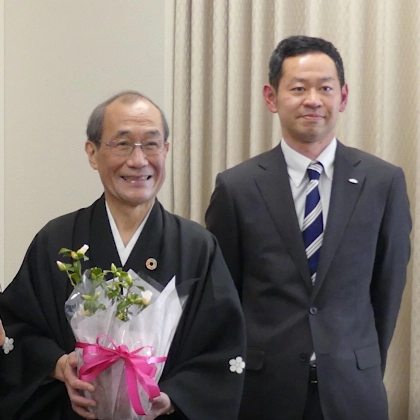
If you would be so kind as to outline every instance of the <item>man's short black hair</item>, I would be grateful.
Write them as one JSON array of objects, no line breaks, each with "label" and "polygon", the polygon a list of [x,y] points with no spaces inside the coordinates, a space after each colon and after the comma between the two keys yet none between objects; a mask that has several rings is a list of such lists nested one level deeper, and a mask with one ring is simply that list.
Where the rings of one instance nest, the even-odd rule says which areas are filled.
[{"label": "man's short black hair", "polygon": [[93,111],[89,119],[86,132],[88,140],[92,141],[97,147],[100,147],[103,129],[103,124],[105,112],[108,105],[117,100],[119,100],[124,103],[134,103],[140,100],[146,100],[156,107],[160,112],[162,121],[164,136],[164,141],[166,142],[169,136],[169,127],[165,116],[162,110],[150,99],[146,96],[136,91],[130,90],[123,91],[115,95],[98,105]]},{"label": "man's short black hair", "polygon": [[341,88],[345,83],[344,68],[342,59],[338,51],[332,43],[320,38],[304,36],[291,36],[281,41],[274,50],[270,59],[269,68],[269,82],[275,89],[277,91],[279,82],[282,76],[282,68],[284,60],[289,57],[293,57],[310,53],[323,53],[329,56],[334,61],[336,68]]}]

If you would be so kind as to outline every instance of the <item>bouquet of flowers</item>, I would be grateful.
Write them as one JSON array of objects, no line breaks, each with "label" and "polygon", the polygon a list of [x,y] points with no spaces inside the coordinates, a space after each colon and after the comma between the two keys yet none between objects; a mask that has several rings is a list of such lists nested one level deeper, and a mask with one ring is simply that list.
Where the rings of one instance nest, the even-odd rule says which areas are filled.
[{"label": "bouquet of flowers", "polygon": [[77,341],[78,367],[78,374],[81,379],[93,383],[95,391],[86,395],[97,402],[97,407],[91,410],[99,420],[117,419],[124,420],[139,419],[139,415],[147,414],[151,406],[151,400],[160,394],[157,383],[161,375],[167,355],[181,315],[185,298],[180,299],[175,286],[175,277],[164,287],[151,279],[142,279],[131,270],[126,272],[112,264],[109,271],[95,267],[82,273],[81,262],[88,260],[86,253],[89,246],[85,245],[77,251],[62,248],[59,253],[72,259],[71,263],[57,262],[59,269],[66,272],[73,286],[74,290],[65,304],[66,315]]}]

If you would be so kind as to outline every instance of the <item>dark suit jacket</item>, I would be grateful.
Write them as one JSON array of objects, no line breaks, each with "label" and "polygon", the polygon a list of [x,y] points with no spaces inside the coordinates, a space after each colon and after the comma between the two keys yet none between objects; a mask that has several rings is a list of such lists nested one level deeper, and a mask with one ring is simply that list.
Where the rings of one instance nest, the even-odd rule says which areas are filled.
[{"label": "dark suit jacket", "polygon": [[311,286],[309,270],[294,205],[284,156],[279,146],[218,175],[216,185],[206,217],[207,228],[217,237],[241,297],[247,328],[248,348],[246,377],[240,419],[279,420],[302,420],[308,386],[309,361],[312,351],[316,352],[320,400],[326,420],[383,420],[388,418],[387,400],[383,380],[387,352],[394,330],[406,279],[406,269],[409,258],[411,221],[404,175],[401,169],[362,151],[337,144],[330,204],[315,286]]}]

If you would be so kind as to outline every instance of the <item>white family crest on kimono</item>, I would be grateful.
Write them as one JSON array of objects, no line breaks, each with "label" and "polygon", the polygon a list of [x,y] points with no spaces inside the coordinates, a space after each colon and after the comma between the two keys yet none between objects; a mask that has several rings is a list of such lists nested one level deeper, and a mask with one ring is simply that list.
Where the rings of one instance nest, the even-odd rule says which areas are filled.
[{"label": "white family crest on kimono", "polygon": [[12,338],[5,337],[5,341],[2,347],[3,350],[6,355],[14,349],[14,339]]},{"label": "white family crest on kimono", "polygon": [[241,356],[237,356],[237,357],[230,360],[229,362],[230,368],[229,368],[231,372],[239,374],[243,373],[243,371],[245,368],[245,362],[244,362],[242,357]]}]

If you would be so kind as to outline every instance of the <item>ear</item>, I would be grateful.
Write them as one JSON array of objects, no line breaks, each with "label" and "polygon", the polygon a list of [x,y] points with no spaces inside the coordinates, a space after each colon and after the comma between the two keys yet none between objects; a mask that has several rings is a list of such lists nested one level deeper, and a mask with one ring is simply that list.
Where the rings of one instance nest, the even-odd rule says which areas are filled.
[{"label": "ear", "polygon": [[161,153],[161,154],[166,160],[166,156],[170,148],[170,143],[166,141],[164,144],[164,147]]},{"label": "ear", "polygon": [[91,141],[87,140],[85,144],[85,151],[88,157],[89,163],[92,168],[96,170],[98,169],[97,160],[98,149],[96,145]]},{"label": "ear", "polygon": [[341,103],[339,108],[339,112],[343,112],[346,108],[347,103],[348,99],[348,85],[346,84],[345,83],[341,89]]},{"label": "ear", "polygon": [[266,84],[265,84],[262,91],[265,101],[266,105],[270,112],[275,113],[279,112],[278,111],[277,106],[277,95],[275,90],[272,85]]}]

